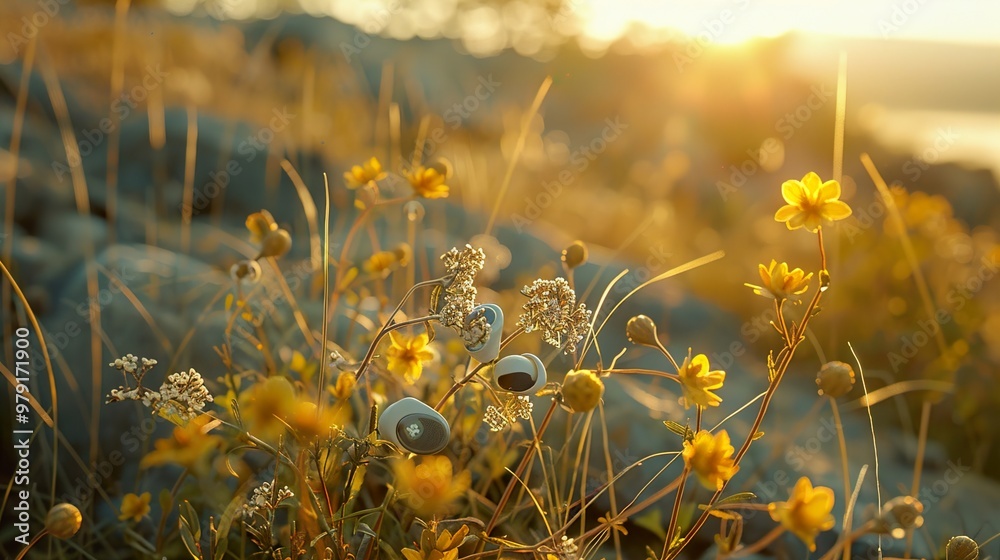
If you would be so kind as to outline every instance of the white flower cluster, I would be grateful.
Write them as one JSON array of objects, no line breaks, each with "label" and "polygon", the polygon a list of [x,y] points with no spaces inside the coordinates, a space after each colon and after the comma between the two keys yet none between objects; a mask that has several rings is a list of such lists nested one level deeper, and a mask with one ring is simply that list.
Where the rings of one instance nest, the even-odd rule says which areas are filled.
[{"label": "white flower cluster", "polygon": [[510,419],[519,417],[526,420],[530,418],[533,409],[533,405],[527,395],[519,395],[505,402],[503,409],[498,408],[492,405],[488,406],[483,421],[488,424],[491,432],[497,432],[505,428],[510,423]]},{"label": "white flower cluster", "polygon": [[155,359],[138,358],[130,353],[108,364],[121,372],[130,374],[137,382],[136,387],[124,386],[111,390],[107,403],[130,400],[139,401],[154,412],[168,418],[176,417],[184,421],[191,420],[200,414],[206,404],[215,400],[204,384],[203,376],[192,368],[185,372],[180,372],[169,375],[166,381],[155,391],[142,386],[142,379],[157,363]]},{"label": "white flower cluster", "polygon": [[132,354],[127,354],[124,356],[108,364],[118,370],[131,375],[139,379],[154,366],[159,362],[154,359],[141,358],[141,368],[139,358]]},{"label": "white flower cluster", "polygon": [[151,406],[155,412],[168,417],[176,415],[183,420],[189,420],[199,415],[206,404],[214,400],[212,395],[205,386],[202,376],[192,368],[187,372],[179,372],[170,375],[157,392],[149,391],[147,395],[149,402],[144,397],[143,402],[145,406]]},{"label": "white flower cluster", "polygon": [[563,535],[559,544],[555,547],[561,560],[577,560],[579,548],[575,543],[575,539]]},{"label": "white flower cluster", "polygon": [[474,284],[476,274],[484,268],[486,258],[483,250],[467,244],[463,250],[452,248],[442,256],[449,278],[444,287],[443,297],[444,303],[440,311],[441,323],[460,332],[467,345],[475,345],[489,337],[491,327],[483,317],[474,318],[471,322],[466,320],[476,304],[477,290]]},{"label": "white flower cluster", "polygon": [[275,509],[284,501],[294,497],[294,493],[286,486],[273,492],[271,482],[263,482],[260,487],[255,488],[247,503],[243,504],[242,509],[244,517],[248,518],[263,511],[267,511]]},{"label": "white flower cluster", "polygon": [[536,279],[530,286],[525,286],[521,293],[530,299],[522,308],[524,312],[516,323],[528,333],[540,330],[545,341],[554,346],[559,347],[565,344],[565,353],[575,352],[577,343],[581,341],[590,328],[591,311],[582,303],[576,304],[576,294],[565,279],[557,278],[553,280]]}]

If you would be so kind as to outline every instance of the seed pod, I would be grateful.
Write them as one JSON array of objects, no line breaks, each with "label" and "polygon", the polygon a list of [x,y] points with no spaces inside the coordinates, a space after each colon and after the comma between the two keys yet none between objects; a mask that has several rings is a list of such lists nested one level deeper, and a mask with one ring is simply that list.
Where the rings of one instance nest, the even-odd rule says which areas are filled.
[{"label": "seed pod", "polygon": [[563,403],[574,412],[586,412],[595,408],[604,394],[604,385],[602,380],[590,370],[571,370],[566,376],[562,385],[562,391]]},{"label": "seed pod", "polygon": [[627,323],[626,328],[626,334],[629,340],[634,344],[638,344],[659,348],[657,329],[654,321],[647,316],[643,315],[633,316]]},{"label": "seed pod", "polygon": [[260,212],[254,213],[248,216],[245,223],[253,241],[259,241],[269,232],[278,228],[271,214],[266,210],[261,210]]},{"label": "seed pod", "polygon": [[850,392],[855,382],[855,374],[852,368],[849,364],[838,361],[832,361],[823,365],[817,375],[816,382],[819,387],[819,394],[837,398]]},{"label": "seed pod", "polygon": [[56,505],[47,513],[45,521],[45,530],[51,535],[59,539],[67,539],[73,537],[81,527],[82,519],[81,513],[77,507],[68,503],[61,503]]},{"label": "seed pod", "polygon": [[588,248],[583,241],[576,240],[562,251],[562,255],[561,259],[568,269],[573,269],[587,262],[589,254]]},{"label": "seed pod", "polygon": [[287,230],[283,229],[276,229],[269,232],[264,236],[261,249],[257,258],[270,257],[281,257],[291,249],[292,241],[291,237]]},{"label": "seed pod", "polygon": [[966,536],[956,536],[949,540],[946,547],[946,560],[977,560],[979,556],[979,547],[976,541]]}]

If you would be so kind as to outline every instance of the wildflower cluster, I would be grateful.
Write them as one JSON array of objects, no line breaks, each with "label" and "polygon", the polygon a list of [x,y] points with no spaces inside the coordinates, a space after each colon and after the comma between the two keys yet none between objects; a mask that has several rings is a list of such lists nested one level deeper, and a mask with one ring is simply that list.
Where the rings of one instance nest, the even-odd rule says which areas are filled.
[{"label": "wildflower cluster", "polygon": [[530,418],[533,409],[533,405],[530,401],[529,397],[524,395],[518,395],[507,400],[502,407],[497,407],[493,405],[489,405],[486,410],[483,420],[489,427],[490,431],[495,432],[501,431],[510,424],[512,419],[520,418],[526,420]]},{"label": "wildflower cluster", "polygon": [[544,341],[556,347],[564,347],[566,353],[575,352],[578,344],[589,330],[591,314],[584,303],[577,304],[575,291],[563,277],[552,280],[537,279],[531,284],[524,287],[520,292],[529,299],[522,307],[523,313],[516,324],[528,333],[540,330]]},{"label": "wildflower cluster", "polygon": [[255,515],[262,515],[277,508],[284,502],[294,497],[294,493],[286,486],[278,488],[270,482],[265,481],[259,486],[254,489],[249,499],[242,507],[242,512],[244,517],[249,518]]},{"label": "wildflower cluster", "polygon": [[[453,560],[467,556],[493,557],[486,547],[553,560],[578,560],[629,534],[630,521],[663,532],[662,560],[675,560],[712,515],[723,520],[717,540],[720,559],[761,550],[772,540],[788,533],[815,551],[818,534],[833,528],[834,491],[802,477],[785,500],[759,504],[750,492],[725,495],[752,443],[765,436],[761,423],[829,284],[822,231],[828,223],[850,215],[837,183],[808,173],[801,181],[787,181],[780,190],[787,204],[774,217],[789,227],[817,233],[821,258],[817,273],[774,260],[756,267],[761,285],[747,285],[774,305],[780,347],[767,356],[767,389],[748,433],[737,435],[716,418],[729,377],[718,360],[688,348],[683,361],[674,360],[669,333],[644,313],[629,319],[622,333],[642,352],[653,352],[663,369],[618,366],[632,357],[602,349],[591,321],[601,309],[589,309],[573,288],[574,270],[589,259],[586,243],[576,241],[562,252],[561,265],[567,278],[535,279],[523,286],[517,323],[501,341],[502,305],[516,305],[503,294],[488,306],[477,304],[488,254],[470,243],[441,254],[443,276],[413,283],[399,302],[391,299],[400,268],[416,277],[410,239],[389,250],[373,249],[352,263],[346,250],[335,282],[312,287],[335,291],[324,303],[329,318],[350,305],[351,331],[309,342],[283,343],[273,353],[265,346],[271,334],[264,322],[244,336],[261,354],[260,366],[233,365],[232,345],[217,349],[229,372],[225,380],[230,414],[202,414],[213,398],[196,369],[170,374],[156,391],[142,385],[156,361],[127,354],[110,365],[135,381],[112,391],[108,402],[135,400],[178,424],[169,437],[157,440],[139,464],[144,469],[171,464],[200,480],[225,472],[242,477],[257,467],[260,454],[270,456],[275,477],[230,502],[257,551],[273,557],[361,558],[386,545],[406,560]],[[612,470],[605,396],[617,392],[624,375],[650,375],[667,384],[689,418],[663,423],[682,438],[675,448],[649,457],[672,455],[684,466],[677,478],[623,509],[615,502],[598,518],[596,511],[580,523],[584,510],[645,459],[629,458]],[[890,501],[856,533],[906,534],[923,525],[923,505],[906,495]],[[831,406],[854,389],[855,373],[849,364],[830,360],[815,377],[821,395]],[[291,242],[265,210],[248,218],[247,227],[261,247],[260,258],[283,254]],[[405,174],[415,198],[447,197],[446,172],[417,165]],[[374,157],[344,174],[349,188],[375,192],[386,173]],[[743,508],[766,511],[774,525],[756,544],[742,545]],[[148,493],[124,495],[118,518],[139,524],[150,515]],[[527,352],[518,337],[532,335],[565,355],[540,357]],[[599,447],[604,455],[608,476],[595,488],[587,471]],[[567,421],[563,448],[542,438],[556,415]],[[642,516],[640,511],[673,495],[669,520]],[[411,295],[421,288],[433,289],[425,316],[416,315]],[[260,265],[253,258],[238,265],[235,276],[244,281],[260,275]],[[189,507],[181,510],[181,537],[198,544],[195,530],[185,537],[184,528],[198,519]],[[306,339],[317,338],[304,313],[296,322]],[[545,531],[518,512],[537,511],[544,517]],[[289,528],[274,511],[291,507]],[[538,398],[546,399],[542,421],[535,417]],[[435,326],[448,327],[450,336],[436,337]],[[215,430],[232,430],[238,435],[229,441]],[[279,476],[299,492],[277,484]],[[689,483],[708,491],[692,492]],[[350,347],[361,340],[361,353]]]},{"label": "wildflower cluster", "polygon": [[213,402],[213,397],[205,385],[201,374],[191,367],[188,372],[179,372],[169,375],[156,392],[142,385],[143,378],[158,362],[153,359],[141,358],[141,365],[138,358],[130,353],[108,364],[112,367],[130,375],[137,383],[135,387],[124,386],[111,390],[107,403],[129,400],[140,401],[145,406],[150,408],[156,414],[176,422],[189,421],[200,414],[207,403]]},{"label": "wildflower cluster", "polygon": [[491,328],[484,316],[468,318],[476,305],[477,289],[474,284],[477,273],[483,269],[486,261],[485,253],[480,249],[467,245],[462,249],[453,248],[441,256],[447,273],[442,295],[443,303],[439,313],[441,324],[459,331],[467,345],[473,346],[490,337]]},{"label": "wildflower cluster", "polygon": [[432,167],[417,166],[411,170],[405,171],[404,175],[410,184],[416,196],[429,199],[440,198],[446,198],[449,194],[449,186],[445,184],[446,174]]}]

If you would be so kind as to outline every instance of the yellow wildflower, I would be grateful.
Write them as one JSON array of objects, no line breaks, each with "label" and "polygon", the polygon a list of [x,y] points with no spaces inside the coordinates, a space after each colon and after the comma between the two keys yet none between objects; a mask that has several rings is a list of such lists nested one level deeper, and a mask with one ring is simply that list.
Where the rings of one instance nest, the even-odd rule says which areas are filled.
[{"label": "yellow wildflower", "polygon": [[813,273],[805,274],[803,270],[799,268],[790,270],[786,262],[777,263],[773,258],[769,266],[759,264],[759,272],[762,282],[762,286],[744,284],[753,289],[755,294],[776,299],[780,301],[803,293],[808,289]]},{"label": "yellow wildflower", "polygon": [[605,526],[613,531],[621,533],[621,535],[626,536],[628,535],[628,531],[623,524],[628,520],[626,519],[618,519],[609,512],[598,518],[598,523]]},{"label": "yellow wildflower", "polygon": [[470,471],[464,470],[455,476],[451,460],[444,456],[428,456],[422,458],[418,465],[414,459],[399,460],[393,466],[397,490],[403,495],[406,505],[420,516],[428,517],[449,514],[452,510],[453,503],[467,491],[471,481]]},{"label": "yellow wildflower", "polygon": [[463,525],[453,534],[447,530],[442,530],[440,534],[436,534],[434,530],[427,528],[422,531],[419,545],[420,549],[406,548],[402,550],[403,555],[406,560],[457,560],[459,548],[470,531],[468,525]]},{"label": "yellow wildflower", "polygon": [[159,439],[154,443],[154,449],[140,460],[140,468],[146,468],[171,463],[181,465],[196,474],[205,471],[207,454],[219,447],[223,441],[221,437],[209,434],[211,417],[207,415],[202,415],[192,420],[183,426],[175,427],[171,437]]},{"label": "yellow wildflower", "polygon": [[365,261],[362,267],[364,271],[375,276],[385,278],[390,273],[400,267],[407,266],[412,252],[408,244],[402,243],[390,251],[380,251],[375,253]]},{"label": "yellow wildflower", "polygon": [[329,392],[338,400],[345,400],[351,397],[352,394],[356,385],[356,376],[355,372],[349,371],[343,371],[338,376],[335,384],[328,388]]},{"label": "yellow wildflower", "polygon": [[403,376],[406,382],[412,384],[420,378],[423,368],[423,364],[434,359],[435,355],[427,346],[429,342],[428,334],[423,333],[412,338],[408,338],[394,331],[390,331],[391,345],[386,354],[388,361],[388,368],[392,373]]},{"label": "yellow wildflower", "polygon": [[380,180],[386,176],[381,164],[375,157],[373,157],[362,165],[354,165],[349,172],[344,172],[344,178],[348,188],[353,189],[363,186],[371,182]]},{"label": "yellow wildflower", "polygon": [[[322,440],[332,435],[336,436],[339,432],[339,425],[342,425],[347,418],[346,414],[338,412],[334,406],[324,406],[322,411],[318,413],[318,408],[316,404],[307,400],[297,401],[288,417],[288,423],[303,441],[310,442],[318,438]],[[344,407],[339,407],[341,411]]]},{"label": "yellow wildflower", "polygon": [[688,407],[692,404],[703,407],[718,406],[722,399],[711,391],[722,387],[726,375],[724,371],[710,371],[708,359],[705,354],[698,354],[692,358],[689,356],[682,365],[679,372],[679,380],[682,385],[684,406]]},{"label": "yellow wildflower", "polygon": [[240,408],[243,419],[248,429],[253,435],[267,439],[274,439],[285,430],[284,418],[292,412],[295,405],[295,390],[287,378],[280,376],[274,376],[255,384],[251,388],[240,395]]},{"label": "yellow wildflower", "polygon": [[449,186],[444,184],[446,177],[436,169],[422,166],[417,166],[410,171],[405,171],[404,174],[410,183],[415,195],[424,198],[432,199],[437,198],[446,198],[449,194]]},{"label": "yellow wildflower", "polygon": [[785,222],[788,229],[792,230],[804,227],[812,232],[818,231],[823,220],[834,221],[850,217],[852,210],[847,204],[839,200],[841,193],[841,185],[832,179],[823,183],[815,172],[809,172],[800,180],[789,180],[782,183],[782,195],[787,204],[779,209],[774,216],[776,221]]},{"label": "yellow wildflower", "polygon": [[141,521],[144,517],[148,516],[150,510],[151,492],[144,492],[143,494],[137,495],[133,493],[129,493],[124,496],[120,510],[121,512],[118,518],[123,521],[131,519],[135,522]]},{"label": "yellow wildflower", "polygon": [[789,501],[785,502],[776,502],[768,504],[768,510],[773,520],[780,522],[785,528],[797,536],[808,546],[810,551],[815,551],[815,537],[819,532],[828,530],[834,527],[835,520],[831,513],[834,503],[834,494],[831,488],[819,487],[814,488],[808,478],[802,477],[798,481],[791,493]]},{"label": "yellow wildflower", "polygon": [[308,359],[300,352],[296,350],[292,352],[288,367],[290,371],[297,373],[304,384],[310,383],[315,374],[319,370],[319,365],[317,361]]},{"label": "yellow wildflower", "polygon": [[714,435],[706,430],[701,430],[695,435],[693,441],[684,441],[682,455],[686,464],[691,471],[695,473],[702,485],[709,490],[717,491],[722,489],[724,484],[739,471],[739,467],[734,464],[734,448],[731,444],[730,438],[726,430],[722,430]]}]

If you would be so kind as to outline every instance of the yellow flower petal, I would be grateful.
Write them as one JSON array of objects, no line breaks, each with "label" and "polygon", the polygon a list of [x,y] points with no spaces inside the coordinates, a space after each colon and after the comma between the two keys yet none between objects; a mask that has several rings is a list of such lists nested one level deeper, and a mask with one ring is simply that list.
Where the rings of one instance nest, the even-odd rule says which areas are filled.
[{"label": "yellow flower petal", "polygon": [[839,199],[841,195],[841,185],[836,180],[830,180],[825,182],[821,185],[817,199],[819,201],[826,201]]},{"label": "yellow flower petal", "polygon": [[807,193],[815,193],[820,189],[822,182],[819,177],[815,172],[809,172],[802,178],[801,182]]},{"label": "yellow flower petal", "polygon": [[789,230],[797,229],[801,227],[805,224],[807,217],[804,213],[799,212],[792,216],[786,221],[786,225]]},{"label": "yellow flower petal", "polygon": [[792,180],[784,182],[781,187],[783,199],[790,205],[796,206],[801,204],[807,200],[806,194],[800,181]]},{"label": "yellow flower petal", "polygon": [[796,215],[800,211],[798,207],[791,205],[785,205],[780,208],[776,213],[774,219],[779,222],[786,222]]},{"label": "yellow flower petal", "polygon": [[826,203],[824,206],[822,211],[825,218],[829,220],[840,220],[849,217],[852,213],[850,206],[843,202],[838,200],[834,200]]},{"label": "yellow flower petal", "polygon": [[768,510],[772,518],[803,541],[811,551],[815,551],[815,537],[819,532],[828,530],[834,527],[836,521],[831,514],[834,503],[834,494],[830,488],[822,487],[814,488],[808,478],[802,477],[797,482],[787,502],[776,502],[768,504]]}]

